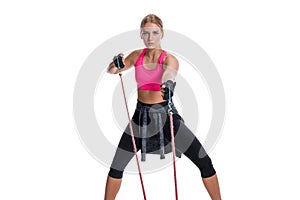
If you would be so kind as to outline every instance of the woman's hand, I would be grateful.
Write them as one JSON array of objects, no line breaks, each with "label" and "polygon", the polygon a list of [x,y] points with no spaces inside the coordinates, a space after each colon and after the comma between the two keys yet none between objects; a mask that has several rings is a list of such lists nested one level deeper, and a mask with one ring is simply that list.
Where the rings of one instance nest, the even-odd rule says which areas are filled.
[{"label": "woman's hand", "polygon": [[162,96],[164,100],[170,100],[172,97],[174,93],[175,85],[176,87],[176,82],[171,81],[173,80],[169,80],[161,84],[161,96]]},{"label": "woman's hand", "polygon": [[121,53],[119,54],[113,58],[113,61],[115,65],[118,69],[118,70],[122,70],[120,69],[124,68],[125,64],[124,63],[124,54]]},{"label": "woman's hand", "polygon": [[125,66],[124,61],[125,63],[124,55],[120,53],[120,55],[119,53],[116,57],[115,55],[113,59],[113,62],[110,63],[108,68],[107,69],[107,73],[114,74],[118,73],[119,69],[118,68],[119,66],[120,70],[124,68]]}]

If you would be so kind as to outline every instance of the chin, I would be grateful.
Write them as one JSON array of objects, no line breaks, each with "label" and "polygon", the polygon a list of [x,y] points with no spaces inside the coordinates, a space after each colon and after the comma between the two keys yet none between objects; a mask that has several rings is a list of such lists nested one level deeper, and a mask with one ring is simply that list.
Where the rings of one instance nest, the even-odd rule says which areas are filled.
[{"label": "chin", "polygon": [[159,47],[151,45],[149,46],[150,45],[146,46],[148,49],[157,49]]}]

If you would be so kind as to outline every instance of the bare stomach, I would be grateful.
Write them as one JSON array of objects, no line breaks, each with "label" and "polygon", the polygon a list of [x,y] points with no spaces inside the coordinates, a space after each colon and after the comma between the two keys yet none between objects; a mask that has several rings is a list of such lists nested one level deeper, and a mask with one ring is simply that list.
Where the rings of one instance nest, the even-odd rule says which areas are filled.
[{"label": "bare stomach", "polygon": [[165,99],[164,101],[161,95],[161,92],[159,91],[144,90],[138,89],[138,100],[144,103],[151,104],[160,103],[165,101]]}]

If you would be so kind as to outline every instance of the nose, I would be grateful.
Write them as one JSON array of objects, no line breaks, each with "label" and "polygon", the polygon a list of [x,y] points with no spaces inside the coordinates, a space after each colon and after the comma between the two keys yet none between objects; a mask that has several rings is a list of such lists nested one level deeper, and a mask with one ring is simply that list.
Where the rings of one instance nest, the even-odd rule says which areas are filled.
[{"label": "nose", "polygon": [[150,33],[149,34],[148,40],[151,41],[153,39],[153,35],[154,34]]}]

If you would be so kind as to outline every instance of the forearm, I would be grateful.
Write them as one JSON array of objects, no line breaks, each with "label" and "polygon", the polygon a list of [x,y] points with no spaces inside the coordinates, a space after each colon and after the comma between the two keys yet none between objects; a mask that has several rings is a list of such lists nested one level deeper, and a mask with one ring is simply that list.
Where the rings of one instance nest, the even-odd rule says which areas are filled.
[{"label": "forearm", "polygon": [[170,69],[166,69],[162,77],[162,83],[167,82],[169,80],[173,81],[174,83],[175,79],[176,75],[177,75],[177,71]]},{"label": "forearm", "polygon": [[107,73],[112,74],[117,74],[118,72],[118,68],[115,66],[114,62],[111,62],[108,67],[107,69]]}]

